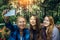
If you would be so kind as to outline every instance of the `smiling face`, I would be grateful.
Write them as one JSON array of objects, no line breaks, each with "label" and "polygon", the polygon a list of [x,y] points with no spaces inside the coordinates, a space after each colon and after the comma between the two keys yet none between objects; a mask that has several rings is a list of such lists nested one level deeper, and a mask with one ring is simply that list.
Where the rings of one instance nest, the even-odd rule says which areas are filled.
[{"label": "smiling face", "polygon": [[30,24],[33,26],[37,25],[36,24],[36,20],[35,16],[31,16],[30,20]]},{"label": "smiling face", "polygon": [[24,29],[26,25],[26,22],[25,18],[21,17],[20,16],[17,20],[17,24],[20,29]]},{"label": "smiling face", "polygon": [[50,24],[49,18],[47,16],[45,17],[43,22],[44,26],[48,27]]}]

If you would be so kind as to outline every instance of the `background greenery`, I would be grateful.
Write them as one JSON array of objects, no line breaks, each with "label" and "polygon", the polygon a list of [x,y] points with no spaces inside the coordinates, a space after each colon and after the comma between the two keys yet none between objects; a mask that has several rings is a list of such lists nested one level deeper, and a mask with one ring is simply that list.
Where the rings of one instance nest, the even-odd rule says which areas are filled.
[{"label": "background greenery", "polygon": [[[38,15],[42,23],[43,18],[45,15],[50,15],[54,17],[55,24],[60,24],[60,0],[46,0],[42,3],[40,1],[38,1],[38,4],[35,4],[39,6],[35,6],[35,8],[33,8],[34,9],[34,13]],[[9,0],[0,0],[0,23],[3,23],[2,13],[4,9],[8,8],[8,2]],[[29,15],[30,15],[30,12],[29,11],[25,12],[23,11],[23,15],[27,18],[28,21]],[[11,17],[11,21],[15,21],[16,16],[13,16]],[[14,17],[14,20],[13,17]],[[38,9],[38,8],[40,8]],[[39,10],[39,9],[41,9]],[[40,3],[39,2],[40,2]],[[13,19],[13,20],[12,19]]]}]

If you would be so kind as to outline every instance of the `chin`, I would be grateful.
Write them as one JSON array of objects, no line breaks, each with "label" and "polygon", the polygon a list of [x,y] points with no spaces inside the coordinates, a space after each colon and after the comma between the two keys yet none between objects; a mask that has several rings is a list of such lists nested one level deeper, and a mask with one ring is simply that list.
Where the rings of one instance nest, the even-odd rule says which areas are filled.
[{"label": "chin", "polygon": [[20,27],[20,29],[25,29],[22,27]]},{"label": "chin", "polygon": [[31,25],[34,26],[36,25]]},{"label": "chin", "polygon": [[19,28],[23,30],[25,28]]},{"label": "chin", "polygon": [[49,25],[45,25],[43,26],[47,26]]}]

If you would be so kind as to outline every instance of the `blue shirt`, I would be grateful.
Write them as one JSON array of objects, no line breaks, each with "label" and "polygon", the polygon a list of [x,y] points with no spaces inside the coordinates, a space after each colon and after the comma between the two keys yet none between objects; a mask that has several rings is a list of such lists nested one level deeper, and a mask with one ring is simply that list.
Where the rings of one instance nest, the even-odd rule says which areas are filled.
[{"label": "blue shirt", "polygon": [[14,26],[9,22],[10,23],[5,23],[7,28],[9,28],[11,31],[10,35],[9,40],[20,40],[21,36],[22,38],[22,40],[30,40],[30,32],[26,27],[23,31],[23,36],[20,35],[20,33],[19,29],[15,24]]},{"label": "blue shirt", "polygon": [[23,33],[24,31],[23,36],[20,35],[20,34],[19,30],[17,30],[13,32],[11,32],[9,40],[20,40],[21,37],[22,37],[22,40],[29,40],[30,38],[29,31],[26,29],[24,29]]}]

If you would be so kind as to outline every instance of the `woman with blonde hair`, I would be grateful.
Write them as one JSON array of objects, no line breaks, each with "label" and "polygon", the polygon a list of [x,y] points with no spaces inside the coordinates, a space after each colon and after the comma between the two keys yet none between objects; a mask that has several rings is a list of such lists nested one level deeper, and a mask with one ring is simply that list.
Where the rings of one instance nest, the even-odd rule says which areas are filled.
[{"label": "woman with blonde hair", "polygon": [[4,19],[6,27],[10,29],[11,31],[10,35],[9,40],[30,40],[30,33],[28,29],[26,27],[26,21],[25,17],[21,16],[19,16],[18,18],[17,16],[16,24],[18,25],[15,25],[11,24],[8,18],[10,17],[4,17]]},{"label": "woman with blonde hair", "polygon": [[54,20],[52,16],[46,16],[44,17],[43,26],[47,28],[46,29],[47,40],[59,40],[59,32],[58,28],[54,25]]}]

